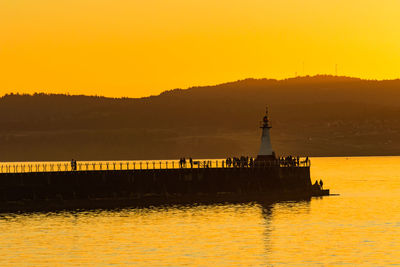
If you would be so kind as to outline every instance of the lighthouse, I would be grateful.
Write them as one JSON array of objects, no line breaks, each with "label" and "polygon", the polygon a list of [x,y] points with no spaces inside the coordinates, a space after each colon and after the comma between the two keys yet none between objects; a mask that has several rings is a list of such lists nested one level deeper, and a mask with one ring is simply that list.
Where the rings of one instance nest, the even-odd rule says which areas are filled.
[{"label": "lighthouse", "polygon": [[270,124],[268,112],[268,108],[267,106],[265,115],[262,120],[260,128],[262,129],[261,141],[260,148],[256,161],[272,161],[276,159],[275,154],[275,153],[272,149],[270,135],[270,129],[272,128]]}]

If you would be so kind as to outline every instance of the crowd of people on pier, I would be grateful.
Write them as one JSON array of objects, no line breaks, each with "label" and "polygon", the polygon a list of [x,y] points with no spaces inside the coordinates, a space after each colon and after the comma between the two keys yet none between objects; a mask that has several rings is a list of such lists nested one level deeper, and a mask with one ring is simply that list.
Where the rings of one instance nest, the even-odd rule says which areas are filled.
[{"label": "crowd of people on pier", "polygon": [[235,157],[231,158],[229,156],[226,160],[226,166],[229,167],[253,167],[254,165],[254,160],[252,157],[248,157],[243,156],[239,157]]},{"label": "crowd of people on pier", "polygon": [[239,157],[231,157],[233,158],[228,157],[225,162],[227,167],[252,167],[256,165],[265,165],[266,163],[278,165],[277,166],[293,167],[299,166],[302,164],[309,164],[309,161],[310,162],[308,157],[305,158],[305,160],[301,161],[299,156],[295,157],[294,156],[280,157],[275,160],[265,161],[261,160],[257,161],[257,160],[251,157],[248,157],[243,156]]},{"label": "crowd of people on pier", "polygon": [[[307,157],[302,161],[299,156],[296,157],[292,156],[280,157],[275,160],[269,161],[261,161],[263,160],[257,161],[253,157],[245,156],[241,156],[239,157],[228,157],[223,164],[227,167],[242,168],[253,167],[257,165],[274,164],[278,166],[292,167],[296,167],[302,164],[309,164],[309,158]],[[185,158],[180,158],[179,163],[179,168],[186,168],[188,161],[192,169],[193,165],[200,164],[203,162],[197,161],[194,162],[192,158],[187,159]],[[204,167],[210,167],[211,163],[207,161],[204,161]]]},{"label": "crowd of people on pier", "polygon": [[309,163],[309,159],[307,156],[306,159],[304,161],[300,161],[300,157],[298,156],[296,157],[292,156],[289,156],[285,157],[279,157],[278,160],[280,165],[285,166],[300,166],[301,163],[307,164]]}]

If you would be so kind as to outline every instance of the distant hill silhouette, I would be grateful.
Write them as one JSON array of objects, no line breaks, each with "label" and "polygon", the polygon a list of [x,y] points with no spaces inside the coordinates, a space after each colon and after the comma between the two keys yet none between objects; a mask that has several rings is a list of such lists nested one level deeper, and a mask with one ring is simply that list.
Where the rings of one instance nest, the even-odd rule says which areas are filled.
[{"label": "distant hill silhouette", "polygon": [[43,94],[25,95],[11,94],[0,98],[0,161],[50,160],[67,160],[74,158],[79,160],[122,159],[160,159],[185,157],[206,158],[224,157],[228,155],[256,155],[260,139],[259,122],[268,103],[273,126],[272,132],[273,146],[279,155],[295,154],[317,156],[384,155],[400,155],[400,80],[375,81],[344,77],[322,76],[302,77],[283,80],[259,79],[249,79],[212,86],[170,90],[156,96],[135,99],[129,98],[118,99],[93,96],[78,96]]}]

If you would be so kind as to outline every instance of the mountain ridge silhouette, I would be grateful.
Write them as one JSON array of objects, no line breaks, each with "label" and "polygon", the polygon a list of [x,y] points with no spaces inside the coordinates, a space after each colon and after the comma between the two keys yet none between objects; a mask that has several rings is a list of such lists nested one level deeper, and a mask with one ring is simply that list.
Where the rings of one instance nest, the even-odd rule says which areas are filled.
[{"label": "mountain ridge silhouette", "polygon": [[279,155],[293,154],[315,156],[392,155],[399,155],[400,147],[400,80],[365,80],[357,78],[320,75],[277,80],[271,79],[247,79],[210,86],[201,86],[165,91],[158,95],[140,98],[112,98],[97,96],[37,93],[32,95],[22,94],[9,94],[0,98],[0,161],[67,160],[74,158],[82,160],[159,159],[186,157],[203,158],[221,158],[234,155],[256,155],[260,136],[258,125],[268,104],[273,125],[272,140],[274,148]]}]

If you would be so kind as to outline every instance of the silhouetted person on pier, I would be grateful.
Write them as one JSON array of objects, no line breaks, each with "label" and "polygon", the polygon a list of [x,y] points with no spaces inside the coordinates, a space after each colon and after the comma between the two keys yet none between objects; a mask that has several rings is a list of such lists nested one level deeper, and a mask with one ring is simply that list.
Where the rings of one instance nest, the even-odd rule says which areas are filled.
[{"label": "silhouetted person on pier", "polygon": [[191,167],[192,169],[193,167],[193,161],[191,157],[190,156],[189,160]]},{"label": "silhouetted person on pier", "polygon": [[226,163],[227,167],[230,167],[232,163],[232,161],[230,157],[229,156],[226,160]]},{"label": "silhouetted person on pier", "polygon": [[320,188],[320,186],[317,179],[313,185],[313,188],[317,190],[321,189]]},{"label": "silhouetted person on pier", "polygon": [[77,169],[77,165],[76,160],[72,159],[71,162],[71,169],[72,171],[76,171]]},{"label": "silhouetted person on pier", "polygon": [[323,183],[322,178],[319,183],[321,189],[323,189]]}]

